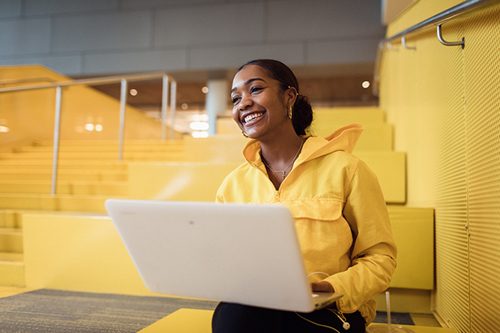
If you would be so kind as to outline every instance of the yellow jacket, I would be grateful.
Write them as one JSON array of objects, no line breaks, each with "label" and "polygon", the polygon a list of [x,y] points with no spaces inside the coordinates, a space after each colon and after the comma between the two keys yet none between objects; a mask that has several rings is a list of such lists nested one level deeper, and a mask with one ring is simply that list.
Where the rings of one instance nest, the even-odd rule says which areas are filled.
[{"label": "yellow jacket", "polygon": [[355,144],[363,129],[361,125],[354,124],[340,129],[325,139],[313,136],[308,137],[290,173],[277,191],[269,179],[260,155],[260,144],[255,140],[249,141],[242,152],[248,163],[244,163],[227,176],[217,193],[217,202],[268,203],[279,203],[288,207],[295,219],[296,228],[305,263],[311,282],[328,281],[336,291],[345,294],[337,303],[338,309],[346,313],[351,313],[359,310],[368,324],[374,319],[376,312],[376,304],[372,297],[388,288],[396,265],[396,249],[385,201],[376,177],[366,164],[351,154]]}]

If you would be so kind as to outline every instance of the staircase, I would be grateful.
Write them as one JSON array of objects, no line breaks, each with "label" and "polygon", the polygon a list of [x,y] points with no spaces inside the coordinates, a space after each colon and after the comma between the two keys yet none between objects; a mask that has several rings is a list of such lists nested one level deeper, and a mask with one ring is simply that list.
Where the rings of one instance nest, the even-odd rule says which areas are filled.
[{"label": "staircase", "polygon": [[110,197],[125,198],[129,196],[128,173],[128,163],[134,161],[179,161],[184,158],[183,141],[127,141],[124,146],[122,161],[118,161],[118,143],[111,141],[66,141],[60,143],[56,195],[51,195],[53,144],[47,141],[37,141],[31,145],[18,148],[13,152],[0,153],[0,285],[21,287],[25,285],[23,254],[22,214],[29,212],[72,212],[105,213],[104,201]]},{"label": "staircase", "polygon": [[22,226],[20,215],[11,210],[5,210],[0,213],[0,285],[24,287],[24,274],[23,251]]}]

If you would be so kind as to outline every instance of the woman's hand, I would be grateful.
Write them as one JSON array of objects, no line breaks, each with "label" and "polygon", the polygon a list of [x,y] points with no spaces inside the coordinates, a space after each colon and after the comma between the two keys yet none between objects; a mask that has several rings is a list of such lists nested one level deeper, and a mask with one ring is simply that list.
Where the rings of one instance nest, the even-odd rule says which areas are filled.
[{"label": "woman's hand", "polygon": [[334,290],[333,286],[329,283],[325,281],[321,281],[319,282],[312,282],[311,284],[313,292],[334,292]]}]

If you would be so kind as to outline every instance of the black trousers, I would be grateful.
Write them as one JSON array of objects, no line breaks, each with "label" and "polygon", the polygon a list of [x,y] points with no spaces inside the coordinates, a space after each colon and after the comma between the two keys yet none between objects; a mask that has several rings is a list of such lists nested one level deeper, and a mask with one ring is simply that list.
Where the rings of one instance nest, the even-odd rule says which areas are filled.
[{"label": "black trousers", "polygon": [[361,333],[365,332],[365,321],[359,312],[344,315],[350,326],[349,331],[343,328],[343,323],[336,314],[327,309],[318,310],[311,313],[300,313],[267,309],[229,303],[221,302],[215,310],[212,320],[212,332],[217,333],[252,333],[256,332],[261,333],[271,332],[275,333],[280,332],[286,333],[303,332],[312,333],[319,332],[335,332],[335,330],[341,333]]}]

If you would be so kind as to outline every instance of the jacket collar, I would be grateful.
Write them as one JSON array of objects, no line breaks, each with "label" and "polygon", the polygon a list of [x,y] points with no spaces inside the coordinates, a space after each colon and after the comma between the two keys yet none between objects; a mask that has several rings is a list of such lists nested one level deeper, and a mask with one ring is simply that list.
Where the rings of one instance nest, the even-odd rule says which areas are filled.
[{"label": "jacket collar", "polygon": [[[354,147],[364,128],[362,125],[356,124],[352,124],[341,128],[325,138],[323,138],[316,136],[304,136],[308,138],[304,144],[302,151],[295,163],[297,165],[300,163],[328,154],[334,151],[344,151],[350,153],[353,151]],[[255,166],[259,166],[263,164],[260,157],[260,143],[256,140],[252,139],[245,146],[243,150],[243,154],[248,163]]]}]

